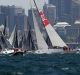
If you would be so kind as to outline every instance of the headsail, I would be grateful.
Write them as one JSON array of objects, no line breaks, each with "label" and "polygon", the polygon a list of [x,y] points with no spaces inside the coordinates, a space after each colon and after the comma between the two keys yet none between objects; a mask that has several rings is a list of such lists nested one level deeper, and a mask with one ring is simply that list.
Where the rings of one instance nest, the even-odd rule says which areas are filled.
[{"label": "headsail", "polygon": [[67,45],[65,43],[58,34],[49,22],[46,18],[43,12],[41,10],[39,13],[42,20],[43,24],[45,27],[49,37],[54,48],[54,46],[62,47],[66,46],[67,48]]},{"label": "headsail", "polygon": [[43,37],[40,31],[36,18],[33,11],[32,12],[34,25],[36,36],[37,41],[38,49],[48,49],[48,46]]},{"label": "headsail", "polygon": [[15,33],[16,26],[15,26],[9,39],[8,40],[12,46],[13,42]]}]

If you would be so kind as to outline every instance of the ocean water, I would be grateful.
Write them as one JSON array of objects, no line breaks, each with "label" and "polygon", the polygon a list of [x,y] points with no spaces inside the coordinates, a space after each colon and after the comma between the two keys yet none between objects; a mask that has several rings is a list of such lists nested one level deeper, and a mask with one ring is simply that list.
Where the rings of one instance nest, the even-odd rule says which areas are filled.
[{"label": "ocean water", "polygon": [[67,53],[69,54],[45,54],[41,55],[35,54],[27,54],[23,56],[17,55],[19,56],[5,56],[1,55],[0,58],[0,75],[80,75],[80,54],[76,54],[72,53],[73,54],[69,53],[71,54]]}]

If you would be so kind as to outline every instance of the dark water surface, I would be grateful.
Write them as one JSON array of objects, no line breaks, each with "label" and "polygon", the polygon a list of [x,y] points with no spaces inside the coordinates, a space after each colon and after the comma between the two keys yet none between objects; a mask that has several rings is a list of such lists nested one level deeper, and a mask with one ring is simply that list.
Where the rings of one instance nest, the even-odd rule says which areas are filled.
[{"label": "dark water surface", "polygon": [[24,56],[0,56],[0,75],[80,75],[80,54],[55,54],[45,55],[47,54],[39,55],[31,54],[27,54]]}]

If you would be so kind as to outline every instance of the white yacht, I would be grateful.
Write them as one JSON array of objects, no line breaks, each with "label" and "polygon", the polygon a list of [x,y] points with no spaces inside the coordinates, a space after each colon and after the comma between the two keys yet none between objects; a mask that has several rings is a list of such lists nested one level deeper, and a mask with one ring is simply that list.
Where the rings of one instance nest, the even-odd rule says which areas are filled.
[{"label": "white yacht", "polygon": [[[35,51],[35,53],[42,54],[42,53],[48,53],[49,54],[49,53],[51,54],[51,53],[60,53],[60,52],[63,52],[68,50],[68,47],[65,42],[61,38],[49,22],[48,19],[45,16],[44,14],[43,11],[38,9],[37,5],[36,4],[35,0],[33,0],[37,10],[37,9],[41,19],[46,30],[53,47],[52,49],[48,49],[48,46],[46,44],[43,44],[43,40],[42,39],[40,40],[41,34],[39,30],[37,21],[36,21],[36,17],[35,17],[34,13],[32,13],[33,14],[34,27],[35,27],[35,31],[38,35],[36,37],[39,37],[37,38],[37,41],[39,41],[40,40],[40,42],[38,42],[37,44],[43,47],[40,49],[39,47],[38,50]],[[54,47],[56,47],[55,49]],[[39,33],[38,32],[39,32]]]}]

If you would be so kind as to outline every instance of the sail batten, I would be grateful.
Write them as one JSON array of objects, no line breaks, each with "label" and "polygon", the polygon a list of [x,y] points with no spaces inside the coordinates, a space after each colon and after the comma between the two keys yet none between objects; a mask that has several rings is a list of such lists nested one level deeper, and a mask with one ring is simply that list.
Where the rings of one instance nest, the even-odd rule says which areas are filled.
[{"label": "sail batten", "polygon": [[36,18],[33,12],[32,11],[34,25],[36,36],[37,41],[38,49],[42,50],[43,49],[48,49],[48,46],[43,37],[40,31]]}]

